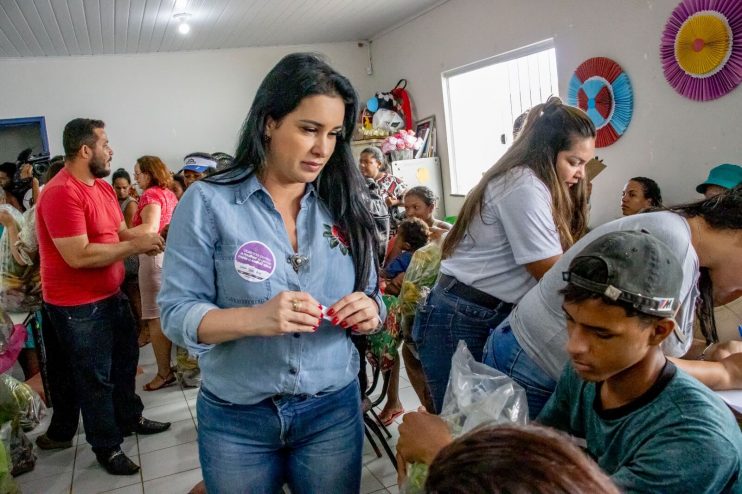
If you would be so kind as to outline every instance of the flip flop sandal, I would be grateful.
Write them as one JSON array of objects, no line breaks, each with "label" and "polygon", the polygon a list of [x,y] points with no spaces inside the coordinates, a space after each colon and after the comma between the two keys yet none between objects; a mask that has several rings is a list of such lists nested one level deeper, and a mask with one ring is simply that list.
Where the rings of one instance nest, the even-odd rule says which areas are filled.
[{"label": "flip flop sandal", "polygon": [[162,383],[158,386],[153,385],[152,382],[146,384],[142,387],[146,391],[154,391],[162,389],[170,386],[176,383],[176,376],[171,372],[170,374],[164,377],[158,373],[157,376],[161,379]]},{"label": "flip flop sandal", "polygon": [[390,415],[388,416],[383,419],[380,417],[381,422],[385,426],[389,426],[393,423],[396,418],[404,414],[406,410],[402,409],[401,409],[394,412]]}]

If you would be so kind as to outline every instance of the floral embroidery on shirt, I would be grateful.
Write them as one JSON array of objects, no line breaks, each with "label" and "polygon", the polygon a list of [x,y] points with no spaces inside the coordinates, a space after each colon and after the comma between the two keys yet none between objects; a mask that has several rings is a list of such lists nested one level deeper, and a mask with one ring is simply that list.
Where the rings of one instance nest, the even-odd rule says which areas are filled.
[{"label": "floral embroidery on shirt", "polygon": [[348,255],[349,251],[349,245],[346,239],[343,234],[337,226],[333,225],[324,224],[324,231],[323,236],[327,238],[331,248],[339,247],[340,250],[343,255]]}]

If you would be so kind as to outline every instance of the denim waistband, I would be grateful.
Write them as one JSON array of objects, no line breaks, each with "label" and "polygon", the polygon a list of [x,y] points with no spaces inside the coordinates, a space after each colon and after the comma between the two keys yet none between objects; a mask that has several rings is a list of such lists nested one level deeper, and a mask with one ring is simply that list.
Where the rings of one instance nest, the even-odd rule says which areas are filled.
[{"label": "denim waistband", "polygon": [[513,304],[507,303],[496,297],[470,286],[460,282],[454,277],[441,273],[439,278],[437,284],[448,293],[455,295],[467,301],[481,306],[488,309],[495,310],[501,310],[512,306]]}]

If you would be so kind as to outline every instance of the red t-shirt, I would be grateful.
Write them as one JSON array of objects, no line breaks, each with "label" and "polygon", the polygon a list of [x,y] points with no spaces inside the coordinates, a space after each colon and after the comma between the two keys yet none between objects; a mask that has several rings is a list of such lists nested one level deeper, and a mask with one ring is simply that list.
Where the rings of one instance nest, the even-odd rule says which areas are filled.
[{"label": "red t-shirt", "polygon": [[90,186],[73,177],[66,169],[62,169],[55,177],[44,186],[39,199],[36,211],[43,297],[46,302],[60,306],[82,305],[105,299],[117,293],[124,279],[123,261],[117,261],[105,267],[74,269],[65,262],[54,244],[53,239],[72,237],[86,234],[90,243],[119,243],[118,233],[123,217],[114,190],[108,183],[98,179]]},{"label": "red t-shirt", "polygon": [[146,189],[141,196],[138,202],[138,208],[133,218],[132,225],[135,227],[142,224],[141,213],[145,206],[152,204],[158,204],[161,208],[160,221],[158,229],[158,233],[162,232],[163,228],[170,223],[174,209],[178,202],[177,198],[173,192],[165,187],[154,186]]}]

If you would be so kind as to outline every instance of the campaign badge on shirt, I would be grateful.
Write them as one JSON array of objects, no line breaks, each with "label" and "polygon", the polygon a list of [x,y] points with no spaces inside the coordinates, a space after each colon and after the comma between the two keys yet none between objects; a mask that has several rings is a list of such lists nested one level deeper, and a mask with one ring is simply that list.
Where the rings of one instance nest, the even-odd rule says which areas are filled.
[{"label": "campaign badge on shirt", "polygon": [[262,282],[269,278],[274,272],[276,265],[275,256],[268,246],[258,241],[249,241],[241,245],[236,252],[234,258],[234,263],[237,273],[244,279],[250,282]]}]

